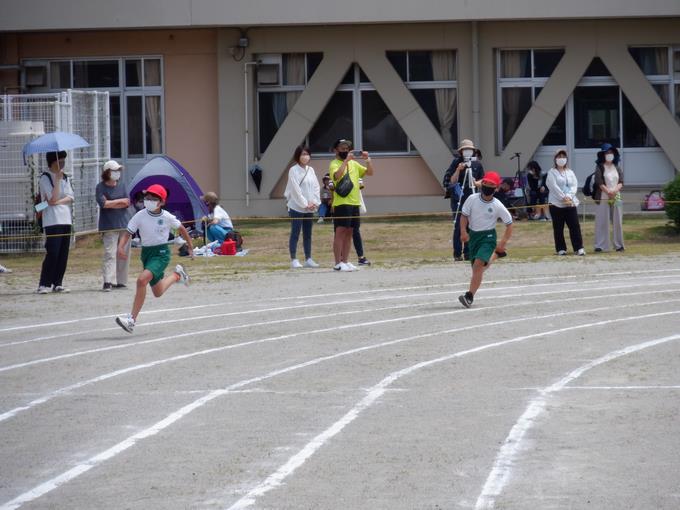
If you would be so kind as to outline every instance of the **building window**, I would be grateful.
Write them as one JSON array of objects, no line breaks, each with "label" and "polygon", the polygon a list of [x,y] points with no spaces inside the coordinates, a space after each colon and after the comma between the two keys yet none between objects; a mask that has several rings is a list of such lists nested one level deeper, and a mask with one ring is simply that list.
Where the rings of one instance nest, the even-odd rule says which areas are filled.
[{"label": "building window", "polygon": [[[416,152],[410,141],[364,72],[357,64],[352,64],[305,140],[314,153],[327,153],[335,140],[339,138],[352,138],[356,147],[379,153],[407,154]],[[448,51],[387,52],[387,57],[416,100],[449,147],[454,147],[457,139],[456,51]],[[258,116],[259,152],[264,152],[300,95],[322,58],[320,53],[261,55],[258,70]]]},{"label": "building window", "polygon": [[147,158],[153,155],[163,153],[163,94],[162,59],[158,57],[120,57],[122,58],[79,59],[25,62],[31,66],[44,66],[48,75],[46,87],[32,87],[27,83],[27,89],[33,93],[58,91],[70,88],[107,90],[109,94],[111,144],[111,157],[122,159]]},{"label": "building window", "polygon": [[[497,55],[497,72],[498,152],[500,152],[507,146],[535,100],[564,55],[564,49],[515,49],[511,50],[498,50]],[[558,115],[543,141],[543,145],[558,145],[562,146],[566,144],[566,117],[564,110]]]},{"label": "building window", "polygon": [[620,148],[619,125],[619,114],[620,102],[618,86],[578,86],[574,92],[574,114],[575,148],[595,148],[606,142]]}]

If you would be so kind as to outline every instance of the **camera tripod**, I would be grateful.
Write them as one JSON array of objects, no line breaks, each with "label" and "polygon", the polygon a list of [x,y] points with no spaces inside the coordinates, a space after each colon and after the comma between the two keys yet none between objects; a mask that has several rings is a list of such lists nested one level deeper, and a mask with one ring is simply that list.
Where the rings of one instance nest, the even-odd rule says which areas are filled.
[{"label": "camera tripod", "polygon": [[455,232],[461,206],[465,192],[466,186],[468,186],[471,193],[475,193],[475,182],[472,173],[472,162],[477,159],[474,157],[464,157],[465,173],[461,188],[461,194],[458,199],[456,210],[454,214],[453,221],[452,242],[454,248],[455,246]]}]

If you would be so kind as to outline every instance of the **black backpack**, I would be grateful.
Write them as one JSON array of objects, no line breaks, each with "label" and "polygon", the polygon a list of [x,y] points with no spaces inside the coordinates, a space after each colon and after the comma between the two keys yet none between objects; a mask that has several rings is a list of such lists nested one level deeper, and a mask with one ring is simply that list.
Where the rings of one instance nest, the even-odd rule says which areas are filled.
[{"label": "black backpack", "polygon": [[586,178],[582,191],[583,195],[587,197],[593,197],[595,189],[595,171]]}]

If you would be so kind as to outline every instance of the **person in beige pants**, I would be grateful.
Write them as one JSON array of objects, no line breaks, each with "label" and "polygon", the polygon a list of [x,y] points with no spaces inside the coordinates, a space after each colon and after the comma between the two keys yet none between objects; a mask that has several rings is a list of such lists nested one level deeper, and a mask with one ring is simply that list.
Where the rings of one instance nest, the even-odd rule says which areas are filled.
[{"label": "person in beige pants", "polygon": [[619,164],[619,152],[612,144],[605,143],[598,152],[594,179],[595,183],[593,197],[596,203],[595,232],[595,239],[594,252],[610,251],[610,232],[609,225],[612,225],[613,235],[612,239],[614,248],[618,252],[624,252],[624,243],[622,223],[623,204],[621,196],[621,192],[624,183],[623,172]]},{"label": "person in beige pants", "polygon": [[96,200],[100,207],[99,224],[99,230],[102,234],[104,251],[102,267],[103,279],[103,291],[108,292],[112,290],[126,287],[128,278],[130,242],[126,246],[126,257],[122,258],[118,254],[119,239],[125,235],[127,224],[130,219],[129,207],[130,202],[126,185],[120,181],[123,167],[112,159],[104,164],[101,176],[101,181],[96,188]]}]

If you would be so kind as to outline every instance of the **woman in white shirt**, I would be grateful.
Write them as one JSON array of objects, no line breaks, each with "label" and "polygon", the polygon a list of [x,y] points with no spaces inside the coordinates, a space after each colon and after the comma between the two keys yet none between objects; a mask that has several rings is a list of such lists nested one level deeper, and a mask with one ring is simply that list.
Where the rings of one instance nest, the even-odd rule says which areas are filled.
[{"label": "woman in white shirt", "polygon": [[209,212],[207,217],[202,218],[203,223],[208,225],[206,233],[209,242],[217,241],[223,243],[228,233],[233,230],[233,224],[228,214],[219,204],[219,199],[216,193],[211,191],[206,193],[201,198],[208,208]]},{"label": "woman in white shirt", "polygon": [[578,182],[574,173],[568,166],[568,156],[566,150],[561,149],[554,155],[554,165],[548,173],[546,182],[549,192],[548,200],[550,213],[552,220],[555,248],[557,255],[566,255],[566,242],[564,236],[564,224],[568,226],[573,252],[581,257],[585,255],[577,208],[579,202],[577,196]]},{"label": "woman in white shirt", "polygon": [[[310,150],[304,146],[298,146],[293,154],[295,163],[289,170],[287,184],[284,195],[287,200],[287,206],[291,222],[291,229],[289,241],[289,249],[291,260],[291,268],[295,269],[305,267],[315,268],[320,266],[312,258],[312,235],[313,217],[320,204],[320,187],[318,179],[313,168],[308,165],[310,159]],[[297,258],[297,246],[301,229],[303,234],[303,245],[305,260],[304,266]]]},{"label": "woman in white shirt", "polygon": [[613,232],[613,244],[617,252],[624,252],[624,244],[622,226],[622,220],[623,204],[620,193],[623,186],[623,172],[619,165],[619,151],[609,143],[604,143],[598,153],[594,178],[595,182],[593,197],[596,203],[595,232],[595,252],[609,251],[609,225],[611,221]]}]

